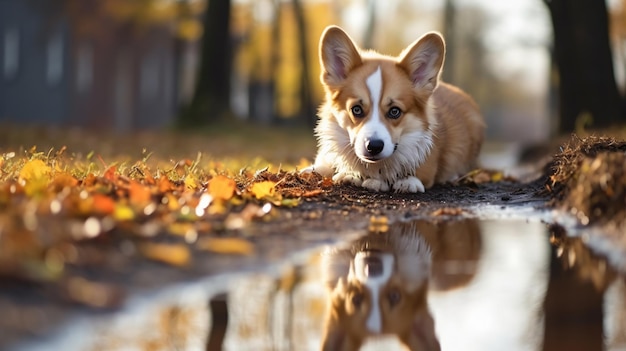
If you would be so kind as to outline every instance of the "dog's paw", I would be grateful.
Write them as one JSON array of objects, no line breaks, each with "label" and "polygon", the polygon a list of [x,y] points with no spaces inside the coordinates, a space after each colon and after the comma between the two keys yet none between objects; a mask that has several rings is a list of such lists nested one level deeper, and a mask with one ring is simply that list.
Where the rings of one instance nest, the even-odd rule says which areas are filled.
[{"label": "dog's paw", "polygon": [[424,192],[425,188],[422,182],[418,178],[413,176],[409,176],[409,177],[397,180],[392,187],[395,192],[404,193],[409,193]]},{"label": "dog's paw", "polygon": [[364,180],[361,186],[365,188],[367,188],[374,191],[379,191],[384,192],[389,190],[389,184],[385,181],[377,179],[369,178],[365,180]]},{"label": "dog's paw", "polygon": [[324,165],[312,165],[307,167],[300,170],[300,173],[311,173],[315,172],[325,177],[329,177],[330,176],[334,173],[334,169],[331,167]]},{"label": "dog's paw", "polygon": [[363,182],[362,178],[356,174],[352,173],[344,172],[339,172],[332,177],[333,182],[338,183],[343,183],[352,184],[356,186],[361,186]]}]

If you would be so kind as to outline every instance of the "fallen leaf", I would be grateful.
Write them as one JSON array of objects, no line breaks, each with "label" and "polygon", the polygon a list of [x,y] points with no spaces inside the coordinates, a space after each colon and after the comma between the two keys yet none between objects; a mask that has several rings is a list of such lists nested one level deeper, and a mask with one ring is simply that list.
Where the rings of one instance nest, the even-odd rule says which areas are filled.
[{"label": "fallen leaf", "polygon": [[93,211],[98,214],[104,215],[108,215],[114,212],[116,208],[115,201],[110,197],[106,195],[96,193],[92,195],[92,201]]},{"label": "fallen leaf", "polygon": [[188,246],[181,244],[166,244],[145,242],[138,245],[138,250],[144,257],[167,264],[180,267],[189,265],[191,261],[191,254]]},{"label": "fallen leaf", "polygon": [[444,207],[433,211],[431,214],[433,216],[442,216],[446,215],[451,216],[457,216],[463,214],[463,209],[457,207],[453,208],[449,207]]},{"label": "fallen leaf", "polygon": [[59,191],[65,187],[73,187],[77,186],[79,182],[78,181],[75,177],[70,174],[66,172],[59,172],[54,175],[54,177],[52,180],[51,185],[58,191]]},{"label": "fallen leaf", "polygon": [[223,175],[219,175],[209,180],[207,192],[215,199],[227,200],[231,199],[234,194],[236,187],[235,181]]},{"label": "fallen leaf", "polygon": [[34,159],[27,162],[23,167],[19,173],[19,179],[23,180],[27,182],[41,180],[49,180],[51,169],[44,161],[38,159]]},{"label": "fallen leaf", "polygon": [[117,173],[116,175],[117,170],[117,166],[115,165],[111,166],[104,172],[103,178],[111,181],[115,181],[117,178]]},{"label": "fallen leaf", "polygon": [[302,194],[302,197],[313,197],[323,193],[323,190],[319,189],[317,189],[313,190],[307,191]]},{"label": "fallen leaf", "polygon": [[371,216],[369,222],[368,231],[378,233],[383,233],[388,231],[389,229],[389,219],[385,216]]},{"label": "fallen leaf", "polygon": [[119,221],[129,221],[134,219],[135,217],[134,211],[129,206],[121,204],[117,204],[115,207],[113,215],[114,219],[118,220]]},{"label": "fallen leaf", "polygon": [[275,191],[275,187],[276,183],[272,181],[264,181],[255,183],[251,186],[250,191],[255,197],[257,199],[261,199],[274,196]]},{"label": "fallen leaf", "polygon": [[246,240],[238,238],[211,238],[206,237],[199,239],[196,245],[199,249],[216,253],[224,254],[251,255],[254,251],[254,245]]},{"label": "fallen leaf", "polygon": [[120,307],[126,295],[123,290],[116,286],[108,284],[90,281],[81,277],[73,277],[68,279],[63,284],[65,292],[70,301],[80,303],[91,307],[102,308],[107,308]]},{"label": "fallen leaf", "polygon": [[151,202],[151,191],[149,187],[142,184],[134,180],[130,182],[129,191],[129,200],[131,204],[138,206],[143,206]]},{"label": "fallen leaf", "polygon": [[158,191],[161,193],[166,193],[170,191],[174,188],[174,186],[171,181],[166,177],[168,176],[161,175],[158,181]]},{"label": "fallen leaf", "polygon": [[295,207],[299,205],[300,201],[300,199],[296,198],[289,198],[278,201],[278,203],[275,202],[274,204],[278,206],[289,207]]},{"label": "fallen leaf", "polygon": [[198,184],[195,178],[190,174],[188,174],[185,178],[184,183],[186,188],[189,189],[194,190],[198,188]]}]

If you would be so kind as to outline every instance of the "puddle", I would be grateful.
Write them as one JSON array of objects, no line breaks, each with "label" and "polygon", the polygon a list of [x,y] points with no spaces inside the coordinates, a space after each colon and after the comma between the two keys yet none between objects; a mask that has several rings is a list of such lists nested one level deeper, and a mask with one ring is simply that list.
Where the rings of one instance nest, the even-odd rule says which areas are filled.
[{"label": "puddle", "polygon": [[[362,350],[401,350],[403,343],[413,350],[626,350],[626,278],[614,271],[607,261],[592,254],[580,241],[549,230],[544,224],[513,220],[482,221],[466,220],[439,224],[421,221],[392,225],[383,233],[370,233],[356,240],[324,248],[277,266],[270,272],[217,275],[192,284],[180,284],[153,295],[132,300],[125,311],[75,319],[44,340],[18,345],[14,350],[319,350],[324,342],[327,350],[355,350],[362,341]],[[376,295],[380,304],[370,303]]]}]

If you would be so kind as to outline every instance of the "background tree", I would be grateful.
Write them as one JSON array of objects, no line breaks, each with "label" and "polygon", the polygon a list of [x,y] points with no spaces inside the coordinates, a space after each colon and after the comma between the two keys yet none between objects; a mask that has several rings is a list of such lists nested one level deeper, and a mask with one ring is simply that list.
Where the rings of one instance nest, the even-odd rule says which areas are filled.
[{"label": "background tree", "polygon": [[569,132],[575,129],[577,119],[590,115],[594,127],[607,127],[624,120],[625,113],[622,100],[615,81],[609,37],[609,26],[607,9],[605,1],[593,0],[544,0],[550,11],[554,35],[553,57],[558,74],[559,110],[559,132]]},{"label": "background tree", "polygon": [[230,29],[231,0],[221,0],[217,1],[208,1],[208,5],[203,18],[203,25],[204,31],[201,42],[201,52],[199,73],[195,91],[191,103],[185,109],[181,116],[181,125],[186,126],[195,126],[205,124],[228,111],[230,99],[230,79],[232,54],[231,52]]},{"label": "background tree", "polygon": [[304,122],[312,126],[315,125],[316,121],[311,94],[311,83],[309,79],[310,64],[309,59],[307,33],[307,27],[304,12],[302,5],[301,0],[292,0],[298,29],[298,34],[299,50],[301,61],[300,102],[300,114]]}]

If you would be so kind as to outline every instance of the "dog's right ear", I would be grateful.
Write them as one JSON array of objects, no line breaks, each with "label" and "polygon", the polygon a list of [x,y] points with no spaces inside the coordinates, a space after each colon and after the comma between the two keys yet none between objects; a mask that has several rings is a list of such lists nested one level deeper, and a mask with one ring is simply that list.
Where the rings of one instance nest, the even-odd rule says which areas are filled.
[{"label": "dog's right ear", "polygon": [[338,26],[329,26],[324,31],[320,39],[319,54],[322,71],[321,76],[322,83],[331,86],[339,85],[347,76],[350,71],[361,64],[362,60],[358,50],[352,39]]},{"label": "dog's right ear", "polygon": [[322,343],[320,349],[322,351],[358,351],[361,347],[363,339],[350,337],[347,333],[344,327],[335,320],[327,323],[324,329],[322,337]]}]

